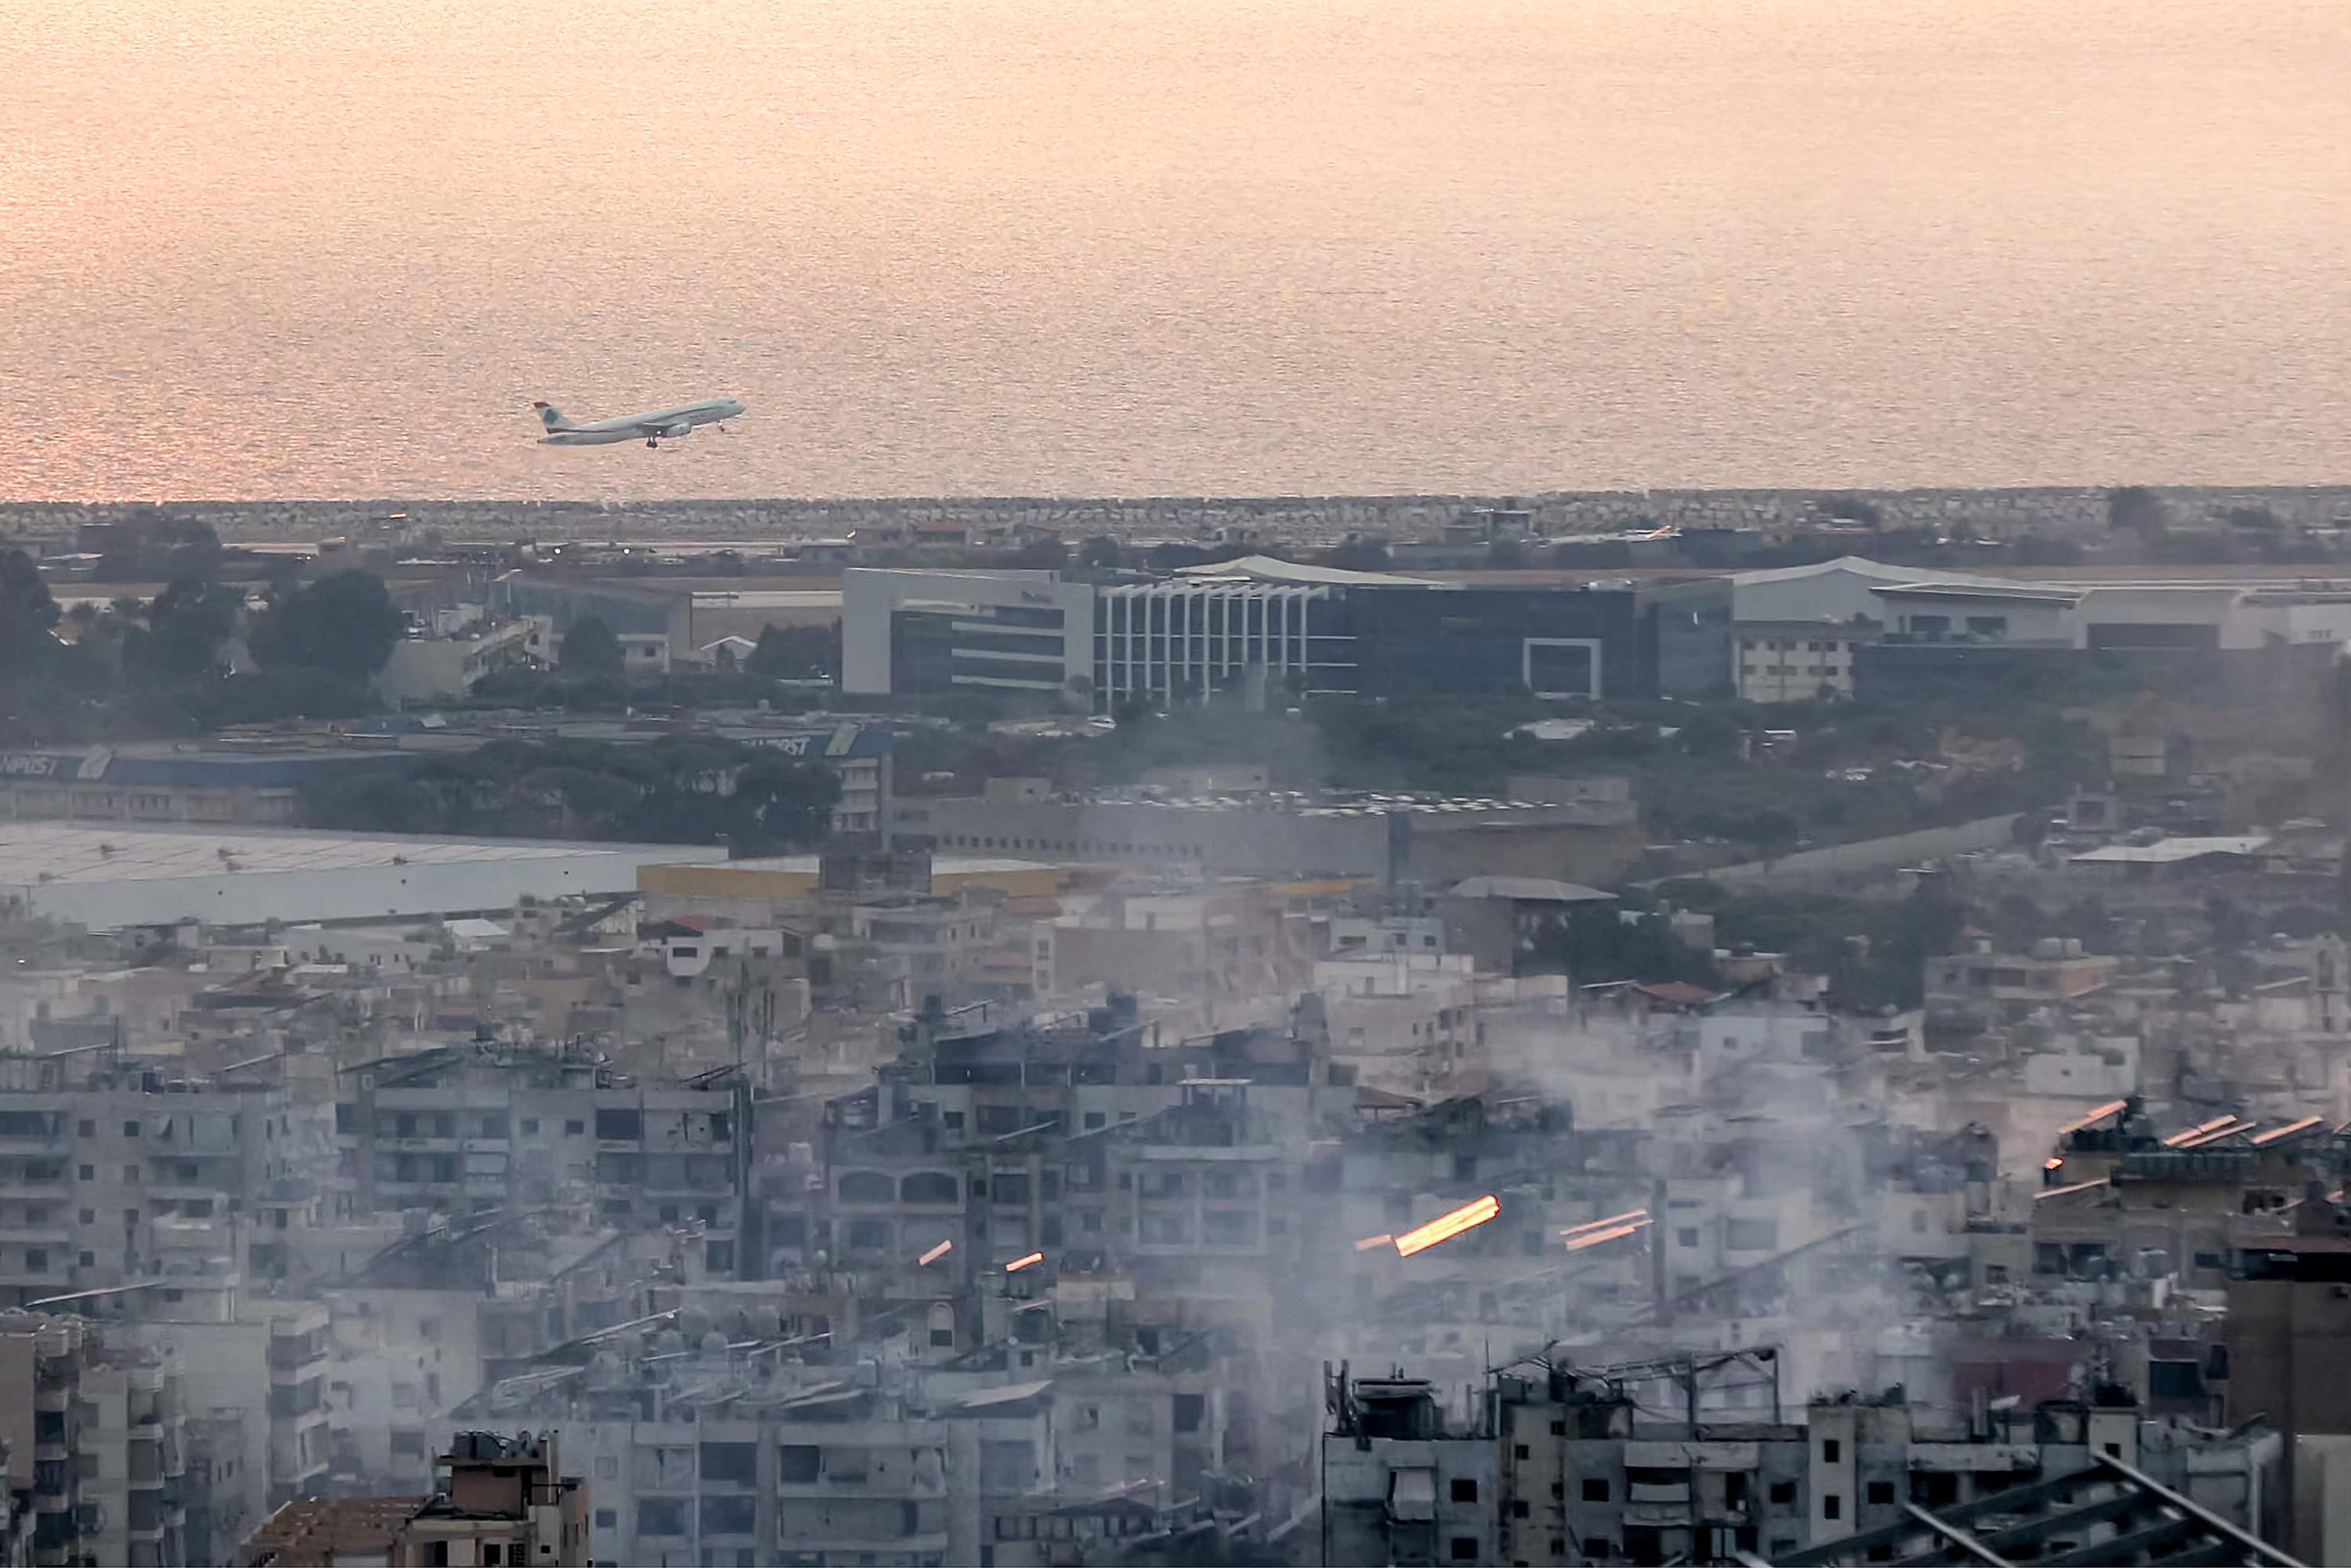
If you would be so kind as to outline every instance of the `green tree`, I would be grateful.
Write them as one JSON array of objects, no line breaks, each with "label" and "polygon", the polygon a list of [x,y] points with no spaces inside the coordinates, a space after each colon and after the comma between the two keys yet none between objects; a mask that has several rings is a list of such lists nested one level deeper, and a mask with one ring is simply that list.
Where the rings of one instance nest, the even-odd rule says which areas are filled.
[{"label": "green tree", "polygon": [[777,849],[804,847],[820,841],[830,831],[831,814],[840,797],[840,779],[831,768],[765,753],[744,767],[736,782],[733,800],[742,818],[731,839],[738,852],[765,852]]},{"label": "green tree", "polygon": [[11,550],[0,556],[0,669],[21,672],[58,649],[53,633],[60,614],[47,584],[31,559],[22,550]]},{"label": "green tree", "polygon": [[223,647],[235,633],[244,608],[244,591],[219,582],[184,577],[174,581],[148,607],[146,635],[132,645],[125,663],[152,685],[169,685],[213,675],[218,672]]},{"label": "green tree", "polygon": [[747,674],[772,679],[837,679],[841,662],[841,635],[839,622],[820,626],[763,626],[755,650],[746,657],[743,667]]},{"label": "green tree", "polygon": [[2115,529],[2149,535],[2160,533],[2167,526],[2166,508],[2158,495],[2147,486],[2133,485],[2119,487],[2110,492],[2107,500],[2108,525]]},{"label": "green tree", "polygon": [[373,676],[384,665],[405,628],[405,620],[379,577],[358,569],[334,572],[277,600],[256,622],[250,642],[256,657],[266,666],[321,670],[360,682]]},{"label": "green tree", "polygon": [[619,674],[624,667],[626,654],[617,635],[604,621],[591,614],[575,620],[562,637],[559,652],[559,666],[566,674],[592,675]]}]

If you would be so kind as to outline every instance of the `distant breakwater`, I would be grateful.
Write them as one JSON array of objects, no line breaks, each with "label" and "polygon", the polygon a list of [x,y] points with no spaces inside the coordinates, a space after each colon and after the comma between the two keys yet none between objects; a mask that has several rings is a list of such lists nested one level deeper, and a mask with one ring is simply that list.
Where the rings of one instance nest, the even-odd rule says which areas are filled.
[{"label": "distant breakwater", "polygon": [[[1884,528],[1969,527],[1983,537],[2092,537],[2109,527],[2109,486],[2021,488],[1651,490],[1480,496],[1070,498],[1040,497],[920,497],[862,499],[684,500],[622,503],[437,500],[0,504],[0,538],[54,538],[78,527],[157,514],[207,522],[225,539],[261,540],[338,534],[435,531],[451,539],[603,539],[640,538],[719,541],[813,539],[940,522],[1134,539],[1238,537],[1327,541],[1355,534],[1397,539],[1433,538],[1472,513],[1491,509],[1527,512],[1536,531],[1557,538],[1656,528],[1792,531],[1864,517]],[[2286,528],[2351,527],[2351,484],[2322,486],[2151,486],[2172,526],[2192,528],[2224,522],[2231,513],[2265,512]]]}]

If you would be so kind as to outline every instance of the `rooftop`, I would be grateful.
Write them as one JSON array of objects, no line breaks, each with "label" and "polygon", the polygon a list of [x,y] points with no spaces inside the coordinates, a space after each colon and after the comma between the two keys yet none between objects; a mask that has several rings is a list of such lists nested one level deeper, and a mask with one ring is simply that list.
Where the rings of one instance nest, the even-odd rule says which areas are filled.
[{"label": "rooftop", "polygon": [[698,858],[695,846],[657,846],[603,842],[346,835],[323,831],[190,829],[43,821],[0,821],[0,887],[115,883],[240,873],[275,873],[565,859],[601,859],[622,854],[675,853],[682,859]]},{"label": "rooftop", "polygon": [[1543,902],[1567,904],[1616,901],[1614,894],[1580,884],[1543,878],[1489,875],[1468,878],[1458,883],[1450,890],[1450,896],[1460,898],[1496,898],[1520,902]]},{"label": "rooftop", "polygon": [[2271,841],[2269,834],[2168,838],[2146,845],[2114,844],[2072,855],[2071,862],[2078,863],[2174,863],[2210,855],[2247,855],[2257,853]]},{"label": "rooftop", "polygon": [[1258,554],[1228,560],[1176,569],[1175,579],[1181,583],[1238,580],[1301,586],[1456,588],[1459,585],[1426,578],[1300,564]]},{"label": "rooftop", "polygon": [[399,1524],[413,1516],[426,1500],[417,1496],[374,1497],[295,1500],[281,1506],[246,1541],[242,1561],[257,1565],[308,1563],[329,1561],[331,1553],[380,1553],[387,1550]]}]

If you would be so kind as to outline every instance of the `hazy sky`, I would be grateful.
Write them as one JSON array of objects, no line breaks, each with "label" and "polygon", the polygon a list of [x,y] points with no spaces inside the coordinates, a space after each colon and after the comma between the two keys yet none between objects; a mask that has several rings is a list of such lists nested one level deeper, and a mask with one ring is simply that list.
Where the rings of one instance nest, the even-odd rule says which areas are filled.
[{"label": "hazy sky", "polygon": [[[1117,493],[1516,489],[1710,484],[2351,479],[2351,5],[2342,0],[1048,0],[443,4],[426,0],[8,0],[0,38],[0,496]],[[545,395],[583,418],[724,392],[755,405],[741,430],[664,450],[538,448],[527,403]]]}]

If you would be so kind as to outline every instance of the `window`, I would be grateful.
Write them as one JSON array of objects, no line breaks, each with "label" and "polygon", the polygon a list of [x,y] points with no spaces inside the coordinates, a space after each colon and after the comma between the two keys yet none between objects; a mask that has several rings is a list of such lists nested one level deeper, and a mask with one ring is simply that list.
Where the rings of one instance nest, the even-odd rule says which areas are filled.
[{"label": "window", "polygon": [[1868,1482],[1865,1495],[1867,1503],[1872,1506],[1892,1506],[1896,1500],[1895,1489],[1893,1483],[1882,1481]]},{"label": "window", "polygon": [[705,1535],[738,1535],[754,1533],[757,1530],[757,1500],[749,1495],[705,1496],[700,1501],[700,1528]]},{"label": "window", "polygon": [[900,1202],[912,1205],[953,1205],[960,1200],[960,1185],[954,1176],[937,1172],[919,1172],[905,1176],[899,1184]]},{"label": "window", "polygon": [[1607,1478],[1584,1478],[1580,1485],[1582,1500],[1588,1503],[1605,1503],[1611,1500],[1611,1483]]},{"label": "window", "polygon": [[1479,1500],[1479,1483],[1474,1478],[1456,1478],[1450,1481],[1450,1500],[1457,1503],[1476,1503]]},{"label": "window", "polygon": [[567,1119],[565,1123],[565,1134],[569,1136],[579,1136],[584,1134],[584,1122],[580,1119]]},{"label": "window", "polygon": [[852,1249],[869,1250],[882,1250],[889,1248],[891,1228],[886,1221],[872,1219],[858,1219],[848,1222],[845,1245]]},{"label": "window", "polygon": [[616,1141],[637,1141],[643,1138],[643,1117],[641,1112],[632,1109],[612,1109],[600,1108],[595,1112],[596,1135],[599,1140]]},{"label": "window", "polygon": [[1699,1245],[1698,1230],[1694,1228],[1679,1228],[1676,1234],[1676,1242],[1677,1246],[1687,1249],[1695,1249]]},{"label": "window", "polygon": [[820,1448],[812,1445],[784,1445],[779,1449],[778,1482],[788,1485],[810,1485],[818,1481],[820,1471]]},{"label": "window", "polygon": [[1828,1464],[1838,1464],[1841,1460],[1841,1441],[1834,1437],[1825,1437],[1822,1440],[1821,1448],[1822,1462]]},{"label": "window", "polygon": [[1454,1562],[1478,1562],[1480,1556],[1479,1543],[1475,1537],[1452,1537],[1450,1555]]},{"label": "window", "polygon": [[80,1119],[78,1124],[78,1136],[85,1138],[95,1138],[95,1119]]},{"label": "window", "polygon": [[644,1498],[638,1504],[638,1533],[660,1536],[684,1536],[686,1532],[685,1505],[683,1500],[671,1498]]},{"label": "window", "polygon": [[892,1203],[896,1196],[896,1185],[887,1175],[868,1171],[850,1171],[842,1174],[838,1180],[837,1188],[840,1201],[850,1204],[869,1205]]},{"label": "window", "polygon": [[1514,1458],[1520,1462],[1527,1461],[1531,1457],[1531,1448],[1525,1444],[1519,1444],[1514,1446]]},{"label": "window", "polygon": [[757,1484],[757,1444],[745,1442],[705,1442],[700,1445],[700,1475],[705,1481],[717,1481],[746,1486]]},{"label": "window", "polygon": [[1172,1406],[1173,1426],[1176,1432],[1187,1434],[1196,1432],[1200,1429],[1205,1412],[1205,1395],[1179,1393],[1174,1396]]},{"label": "window", "polygon": [[527,1137],[536,1136],[539,1130],[538,1118],[521,1118],[520,1126],[521,1134]]},{"label": "window", "polygon": [[94,1166],[87,1164],[82,1164],[78,1166],[78,1179],[86,1182],[94,1180]]},{"label": "window", "polygon": [[48,1265],[47,1255],[46,1249],[26,1248],[24,1254],[26,1270],[29,1273],[39,1274],[47,1272]]},{"label": "window", "polygon": [[604,1530],[611,1530],[617,1528],[617,1511],[611,1509],[597,1509],[594,1514],[594,1528]]},{"label": "window", "polygon": [[1089,1112],[1084,1113],[1083,1127],[1086,1131],[1101,1130],[1107,1123],[1106,1113],[1100,1112]]},{"label": "window", "polygon": [[1769,1490],[1769,1500],[1774,1506],[1793,1507],[1797,1500],[1797,1485],[1792,1481],[1772,1482]]},{"label": "window", "polygon": [[1823,1496],[1822,1505],[1823,1520],[1835,1521],[1841,1519],[1842,1504],[1841,1495],[1834,1493],[1828,1493]]}]

